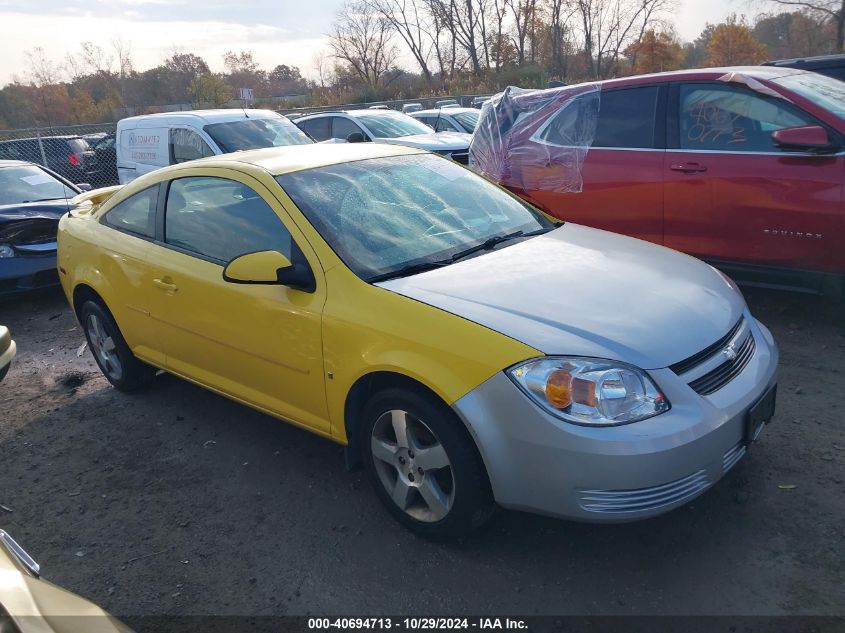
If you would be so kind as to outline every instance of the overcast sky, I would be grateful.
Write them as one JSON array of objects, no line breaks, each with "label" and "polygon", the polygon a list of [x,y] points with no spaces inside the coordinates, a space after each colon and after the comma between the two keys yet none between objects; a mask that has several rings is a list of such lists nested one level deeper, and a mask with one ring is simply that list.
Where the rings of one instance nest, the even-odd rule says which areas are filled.
[{"label": "overcast sky", "polygon": [[[64,61],[69,51],[77,51],[81,42],[90,41],[108,50],[115,36],[131,43],[135,69],[143,70],[157,65],[176,48],[201,55],[214,70],[222,70],[222,54],[229,50],[252,50],[257,61],[267,70],[281,63],[298,66],[304,75],[314,77],[314,55],[325,47],[325,35],[342,0],[243,0],[239,3],[227,0],[10,0],[0,0],[0,23],[2,30],[0,49],[0,85],[6,84],[16,76],[27,80],[26,51],[39,45],[54,61]],[[707,21],[720,22],[728,13],[748,11],[748,0],[682,0],[674,19],[678,33],[683,40],[692,40],[698,35]]]}]

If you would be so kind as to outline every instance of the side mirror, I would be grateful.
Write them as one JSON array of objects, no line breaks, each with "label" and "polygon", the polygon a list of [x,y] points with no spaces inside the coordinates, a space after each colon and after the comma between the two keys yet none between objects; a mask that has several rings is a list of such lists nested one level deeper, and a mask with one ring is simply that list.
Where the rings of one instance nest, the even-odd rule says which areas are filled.
[{"label": "side mirror", "polygon": [[365,142],[368,140],[363,133],[359,132],[353,132],[348,135],[346,139],[347,143],[354,143]]},{"label": "side mirror", "polygon": [[313,292],[316,288],[316,283],[312,271],[306,262],[294,264],[280,252],[268,250],[245,254],[235,258],[228,263],[223,272],[224,280],[232,283],[274,285],[284,285],[291,288],[308,292]]},{"label": "side mirror", "polygon": [[91,191],[93,187],[90,183],[86,183],[84,182],[82,183],[76,183],[77,188],[79,189],[83,192]]},{"label": "side mirror", "polygon": [[826,130],[822,126],[813,125],[779,129],[772,133],[772,138],[775,145],[788,150],[822,153],[836,150],[829,138]]}]

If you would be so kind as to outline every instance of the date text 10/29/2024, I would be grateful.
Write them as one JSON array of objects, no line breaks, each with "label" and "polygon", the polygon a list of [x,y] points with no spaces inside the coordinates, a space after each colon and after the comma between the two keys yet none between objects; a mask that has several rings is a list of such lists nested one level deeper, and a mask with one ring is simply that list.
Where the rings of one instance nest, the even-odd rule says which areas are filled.
[{"label": "date text 10/29/2024", "polygon": [[344,618],[308,618],[308,629],[317,631],[340,630],[390,630],[407,631],[428,630],[437,631],[449,629],[462,630],[528,630],[526,621],[518,618],[479,617],[475,618],[421,617],[408,617],[396,618],[384,617],[362,618]]}]

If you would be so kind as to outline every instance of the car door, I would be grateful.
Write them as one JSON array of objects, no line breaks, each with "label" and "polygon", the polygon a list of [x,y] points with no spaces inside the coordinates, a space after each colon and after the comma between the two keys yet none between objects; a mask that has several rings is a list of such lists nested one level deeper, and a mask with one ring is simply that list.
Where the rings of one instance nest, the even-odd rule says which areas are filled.
[{"label": "car door", "polygon": [[346,141],[351,134],[362,134],[365,140],[371,140],[368,134],[355,122],[345,117],[333,116],[331,119],[331,137],[335,139]]},{"label": "car door", "polygon": [[[665,88],[657,84],[602,91],[595,136],[581,167],[582,191],[578,193],[556,191],[551,187],[529,189],[525,192],[530,200],[564,220],[621,233],[660,243],[663,237],[663,162],[665,131]],[[593,99],[593,95],[589,93],[570,102],[532,139],[541,144],[565,147],[567,138],[571,138],[568,128],[576,123],[568,111],[579,99]],[[543,181],[570,180],[573,165],[550,165],[550,173],[541,175]]]},{"label": "car door", "polygon": [[[151,303],[151,315],[169,370],[284,418],[327,434],[329,429],[322,369],[321,316],[325,293],[319,262],[276,198],[256,180],[232,170],[206,170],[167,182],[167,192],[150,258],[156,271]],[[317,291],[310,293],[279,285],[240,284],[223,281],[223,271],[225,264],[239,255],[264,250],[278,250],[294,263],[304,257],[317,277]]]},{"label": "car door", "polygon": [[672,85],[671,100],[670,148],[665,157],[665,245],[715,261],[817,270],[824,270],[831,258],[832,246],[840,227],[844,157],[840,154],[822,155],[783,150],[773,143],[772,132],[783,128],[820,124],[787,100],[755,91],[745,85],[716,81],[712,82],[680,82]]}]

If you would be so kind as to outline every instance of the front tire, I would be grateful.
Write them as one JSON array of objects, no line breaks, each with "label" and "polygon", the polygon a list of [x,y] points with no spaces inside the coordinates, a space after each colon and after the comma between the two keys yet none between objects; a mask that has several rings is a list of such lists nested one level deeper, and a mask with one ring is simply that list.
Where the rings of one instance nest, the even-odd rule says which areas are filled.
[{"label": "front tire", "polygon": [[153,380],[156,370],[135,357],[126,343],[116,323],[108,310],[97,301],[86,300],[80,310],[80,319],[89,347],[96,362],[106,379],[117,389],[126,392],[132,392],[147,385]]},{"label": "front tire", "polygon": [[374,395],[365,406],[362,425],[365,465],[377,495],[395,518],[413,531],[424,536],[438,538],[456,538],[467,534],[479,527],[491,517],[495,508],[486,471],[472,439],[459,419],[444,403],[420,390],[388,389]]}]

